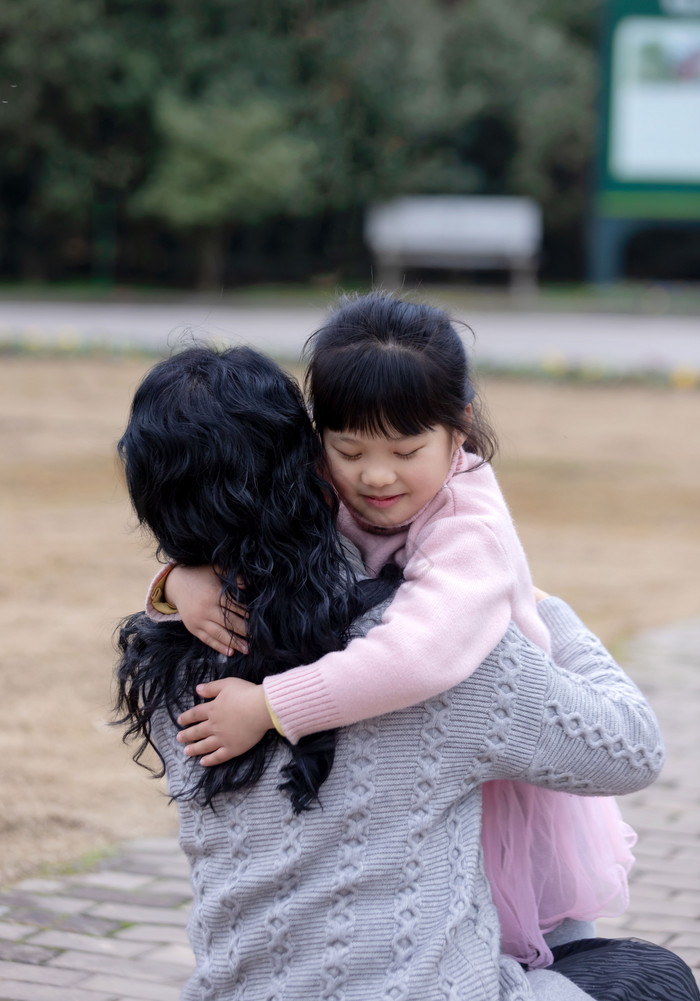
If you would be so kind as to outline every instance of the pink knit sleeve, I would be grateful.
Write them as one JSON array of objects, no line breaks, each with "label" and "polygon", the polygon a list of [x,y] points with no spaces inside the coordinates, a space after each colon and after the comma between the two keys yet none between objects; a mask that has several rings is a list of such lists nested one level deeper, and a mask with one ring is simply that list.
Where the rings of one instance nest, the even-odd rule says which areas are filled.
[{"label": "pink knit sleeve", "polygon": [[418,547],[404,569],[405,580],[380,623],[365,636],[353,639],[344,650],[327,654],[315,663],[264,679],[265,695],[286,736],[294,743],[306,734],[351,723],[414,705],[445,691],[472,674],[505,634],[509,623],[517,577],[495,533],[481,516],[449,516],[431,522],[418,540]]}]

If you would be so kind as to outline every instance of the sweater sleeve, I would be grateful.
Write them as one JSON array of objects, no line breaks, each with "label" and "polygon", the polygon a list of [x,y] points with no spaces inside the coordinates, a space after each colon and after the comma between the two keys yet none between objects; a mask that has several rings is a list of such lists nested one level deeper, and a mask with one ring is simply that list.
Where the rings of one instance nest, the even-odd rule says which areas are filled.
[{"label": "sweater sleeve", "polygon": [[266,698],[285,735],[295,744],[304,734],[346,725],[414,705],[445,691],[469,676],[501,639],[510,623],[516,576],[508,558],[494,531],[482,517],[452,515],[435,520],[421,534],[416,551],[403,570],[405,579],[379,625],[366,636],[353,638],[344,650],[330,653],[314,663],[264,679]]},{"label": "sweater sleeve", "polygon": [[[537,607],[552,636],[554,661],[522,636],[512,624],[500,646],[487,657],[482,667],[464,687],[463,710],[468,732],[480,734],[481,747],[471,758],[474,764],[467,779],[470,785],[496,778],[516,779],[549,788],[585,795],[622,795],[645,787],[657,778],[663,764],[664,748],[658,723],[644,696],[602,645],[563,601],[549,597]],[[456,719],[450,731],[458,742],[468,739]]]},{"label": "sweater sleeve", "polygon": [[608,795],[625,794],[645,787],[658,777],[663,764],[665,751],[658,720],[640,690],[618,665],[596,636],[590,632],[570,608],[558,599],[549,599],[542,603],[541,614],[553,637],[553,654],[557,667],[549,666],[542,736],[527,772],[528,780],[553,788],[566,788],[579,794]]}]

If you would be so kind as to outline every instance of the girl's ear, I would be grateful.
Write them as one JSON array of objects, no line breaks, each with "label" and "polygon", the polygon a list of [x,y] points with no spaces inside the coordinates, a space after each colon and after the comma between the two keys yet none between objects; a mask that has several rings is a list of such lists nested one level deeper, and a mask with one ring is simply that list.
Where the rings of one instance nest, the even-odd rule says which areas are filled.
[{"label": "girl's ear", "polygon": [[[462,431],[455,431],[453,433],[454,450],[455,452],[463,446],[467,438],[467,433]],[[467,425],[471,424],[473,410],[471,402],[465,408],[465,422]]]}]

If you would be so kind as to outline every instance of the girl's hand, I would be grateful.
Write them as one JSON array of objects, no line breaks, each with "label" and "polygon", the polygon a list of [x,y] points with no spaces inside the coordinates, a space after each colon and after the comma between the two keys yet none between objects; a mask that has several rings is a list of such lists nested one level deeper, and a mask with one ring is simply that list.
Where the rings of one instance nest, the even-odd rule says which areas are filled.
[{"label": "girl's hand", "polygon": [[183,713],[178,719],[178,724],[187,728],[177,733],[177,741],[187,745],[184,752],[189,756],[204,755],[199,763],[206,766],[217,765],[243,753],[255,745],[273,725],[267,707],[262,686],[237,678],[225,678],[220,680],[198,685],[197,692],[200,696],[211,701],[197,705]]},{"label": "girl's hand", "polygon": [[219,653],[230,657],[236,650],[247,655],[245,607],[234,603],[225,606],[221,605],[221,581],[211,566],[187,567],[175,565],[164,580],[164,599],[176,607],[187,630]]},{"label": "girl's hand", "polygon": [[536,601],[538,602],[550,596],[548,593],[537,587],[533,585]]}]

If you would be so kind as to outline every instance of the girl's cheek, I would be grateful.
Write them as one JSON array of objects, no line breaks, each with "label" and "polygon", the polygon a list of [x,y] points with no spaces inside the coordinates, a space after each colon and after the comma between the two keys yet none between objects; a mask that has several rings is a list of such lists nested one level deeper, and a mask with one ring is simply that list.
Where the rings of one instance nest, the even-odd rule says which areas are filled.
[{"label": "girl's cheek", "polygon": [[339,490],[342,479],[336,465],[331,460],[329,456],[327,456],[327,475],[330,480],[336,489]]},{"label": "girl's cheek", "polygon": [[347,479],[338,472],[334,471],[331,475],[332,480],[333,484],[338,492],[342,493],[347,487]]},{"label": "girl's cheek", "polygon": [[343,476],[341,472],[331,466],[330,469],[330,479],[335,489],[341,498],[345,499],[349,492],[347,479]]}]

